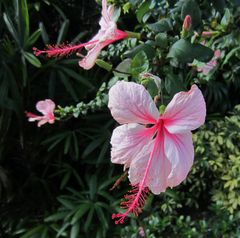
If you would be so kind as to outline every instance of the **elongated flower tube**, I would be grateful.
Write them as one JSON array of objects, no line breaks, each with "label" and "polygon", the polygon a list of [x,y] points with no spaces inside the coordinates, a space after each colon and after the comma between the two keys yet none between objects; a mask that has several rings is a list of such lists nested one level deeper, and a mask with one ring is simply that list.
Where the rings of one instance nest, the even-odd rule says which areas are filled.
[{"label": "elongated flower tube", "polygon": [[39,127],[47,123],[53,124],[55,122],[55,118],[54,114],[55,104],[52,100],[48,99],[47,99],[43,101],[39,101],[36,105],[36,109],[43,114],[42,116],[36,115],[30,112],[26,112],[26,117],[27,115],[29,122],[38,121],[38,127]]},{"label": "elongated flower tube", "polygon": [[102,0],[102,13],[101,11],[102,16],[100,20],[99,24],[101,28],[98,32],[89,42],[76,45],[64,45],[54,46],[48,45],[46,50],[38,50],[37,48],[33,48],[35,55],[37,56],[44,53],[49,57],[54,57],[65,56],[76,52],[80,49],[84,47],[88,52],[86,56],[79,62],[79,66],[87,70],[91,69],[94,65],[102,49],[108,45],[118,40],[125,39],[123,38],[129,37],[127,33],[118,29],[116,24],[113,18],[114,8],[111,4],[108,8],[107,5],[107,0]]},{"label": "elongated flower tube", "polygon": [[188,92],[180,92],[176,94],[166,108],[163,114],[160,114],[150,95],[143,86],[132,82],[127,82],[121,81],[114,85],[109,92],[109,101],[108,106],[114,119],[122,125],[118,126],[113,132],[111,140],[111,159],[112,163],[123,164],[125,168],[129,168],[128,176],[133,188],[125,197],[125,201],[121,202],[121,207],[126,209],[122,214],[113,214],[112,217],[117,225],[119,223],[124,223],[124,219],[131,213],[137,215],[142,209],[147,196],[150,191],[154,194],[159,194],[165,191],[167,187],[174,187],[180,184],[186,177],[193,163],[194,153],[191,130],[195,130],[205,122],[206,110],[206,105],[202,93],[195,84]]}]

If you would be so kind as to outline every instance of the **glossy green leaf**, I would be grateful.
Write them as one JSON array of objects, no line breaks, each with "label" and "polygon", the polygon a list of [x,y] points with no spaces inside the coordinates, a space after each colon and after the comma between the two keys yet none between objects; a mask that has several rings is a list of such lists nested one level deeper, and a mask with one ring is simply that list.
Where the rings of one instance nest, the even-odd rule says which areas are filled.
[{"label": "glossy green leaf", "polygon": [[130,67],[131,73],[134,76],[132,77],[137,77],[140,73],[147,72],[149,68],[149,63],[146,53],[143,51],[141,51],[137,54],[136,54],[131,63],[131,69]]},{"label": "glossy green leaf", "polygon": [[136,14],[138,22],[140,22],[141,24],[144,15],[149,11],[149,6],[150,8],[151,1],[147,0],[148,1],[143,1],[143,2],[139,8],[137,10]]},{"label": "glossy green leaf", "polygon": [[213,58],[214,52],[209,48],[200,44],[191,44],[189,41],[182,39],[174,43],[174,44],[170,49],[168,56],[170,58],[176,58],[179,62],[186,63],[190,63],[195,59],[196,59],[203,62],[207,62]]},{"label": "glossy green leaf", "polygon": [[149,29],[153,31],[158,33],[160,32],[164,32],[171,31],[173,29],[172,24],[170,20],[171,19],[161,19],[161,20],[155,23],[149,24],[147,25]]},{"label": "glossy green leaf", "polygon": [[26,52],[23,53],[23,54],[25,58],[29,63],[38,68],[41,67],[41,63],[36,56],[35,57],[32,53]]},{"label": "glossy green leaf", "polygon": [[30,47],[34,45],[35,43],[39,38],[41,34],[41,29],[36,30],[33,34],[32,32],[31,36],[27,39],[26,46],[26,47]]}]

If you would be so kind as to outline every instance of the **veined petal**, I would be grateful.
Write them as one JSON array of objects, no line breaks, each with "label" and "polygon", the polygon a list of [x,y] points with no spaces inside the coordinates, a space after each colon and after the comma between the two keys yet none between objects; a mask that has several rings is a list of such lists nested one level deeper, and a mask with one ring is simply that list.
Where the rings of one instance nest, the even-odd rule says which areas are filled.
[{"label": "veined petal", "polygon": [[106,15],[102,15],[101,20],[100,18],[99,24],[102,30],[107,30],[108,28],[113,22],[112,18],[114,10],[114,6],[110,5],[107,10],[107,14]]},{"label": "veined petal", "polygon": [[85,69],[86,70],[87,70],[91,69],[94,65],[101,51],[107,44],[104,42],[102,43],[97,43],[93,48],[89,50],[87,55],[80,61],[79,62],[79,66]]},{"label": "veined petal", "polygon": [[197,86],[193,84],[190,91],[186,92],[180,92],[176,94],[168,105],[162,117],[164,120],[164,125],[170,133],[184,133],[188,131],[193,130],[201,126],[205,122],[206,112],[206,106],[205,101],[201,92]]},{"label": "veined petal", "polygon": [[170,187],[174,187],[180,184],[187,176],[192,166],[194,157],[194,149],[192,139],[192,133],[188,132],[184,134],[171,134],[166,131],[165,130],[164,141],[164,147],[165,155],[167,159],[171,164],[171,171],[168,177],[167,182],[168,186]]},{"label": "veined petal", "polygon": [[[129,173],[129,179],[132,185],[141,184],[145,179],[144,186],[149,188],[154,194],[159,194],[165,191],[168,186],[167,179],[171,170],[171,165],[169,161],[165,158],[164,149],[164,139],[163,134],[158,133],[156,139],[152,141],[142,149],[138,156],[132,162],[130,166]],[[151,158],[150,164],[148,163]]]},{"label": "veined petal", "polygon": [[132,160],[136,157],[143,147],[151,141],[155,131],[156,131],[155,127],[147,128],[143,126],[138,124],[133,123],[131,124],[127,124],[117,127],[113,132],[111,140],[112,149],[111,150],[111,159],[112,163],[122,164],[126,165],[124,166],[128,168]]},{"label": "veined petal", "polygon": [[[99,39],[101,39],[104,35],[104,31],[100,29],[96,35],[90,40],[88,41],[91,42],[99,41]],[[85,49],[89,51],[90,50],[96,46],[98,42],[95,42],[97,43],[87,45],[86,44]]]},{"label": "veined petal", "polygon": [[46,115],[50,113],[54,113],[53,112],[55,108],[55,104],[52,100],[48,99],[47,99],[43,101],[39,101],[36,105],[37,110],[43,114],[44,115]]},{"label": "veined petal", "polygon": [[130,123],[152,124],[156,123],[159,116],[159,113],[151,97],[145,88],[141,85],[131,82],[126,82],[122,81],[117,83],[109,90],[109,101],[108,106],[111,111],[111,113],[115,120],[121,124]]}]

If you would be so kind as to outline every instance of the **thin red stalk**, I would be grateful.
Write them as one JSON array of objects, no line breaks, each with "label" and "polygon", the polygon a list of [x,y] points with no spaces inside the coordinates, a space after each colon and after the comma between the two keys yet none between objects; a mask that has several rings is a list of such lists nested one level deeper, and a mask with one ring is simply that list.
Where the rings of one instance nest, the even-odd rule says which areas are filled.
[{"label": "thin red stalk", "polygon": [[142,210],[143,207],[145,203],[145,201],[149,192],[149,190],[145,185],[147,177],[148,176],[151,165],[156,149],[160,146],[159,144],[159,140],[161,140],[160,133],[161,135],[162,126],[160,123],[159,127],[160,126],[156,136],[152,152],[151,151],[150,157],[148,161],[146,169],[144,173],[144,176],[142,180],[139,185],[133,187],[133,189],[128,193],[131,193],[126,195],[123,197],[127,200],[121,203],[122,207],[128,209],[122,214],[114,214],[112,215],[112,219],[116,219],[114,224],[123,224],[126,217],[130,212],[137,216]]}]

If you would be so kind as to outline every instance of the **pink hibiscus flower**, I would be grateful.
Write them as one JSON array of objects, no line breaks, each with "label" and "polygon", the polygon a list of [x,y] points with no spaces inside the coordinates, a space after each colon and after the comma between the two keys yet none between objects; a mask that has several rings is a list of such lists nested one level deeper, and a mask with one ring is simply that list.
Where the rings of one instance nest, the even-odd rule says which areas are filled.
[{"label": "pink hibiscus flower", "polygon": [[30,112],[26,112],[26,117],[27,115],[29,122],[38,121],[38,127],[39,127],[47,123],[53,124],[55,120],[54,111],[55,107],[55,103],[51,100],[49,99],[47,99],[43,101],[39,101],[36,105],[36,109],[44,115],[42,116],[36,115]]},{"label": "pink hibiscus flower", "polygon": [[113,18],[114,8],[111,4],[107,9],[107,0],[102,0],[102,16],[99,23],[100,27],[101,27],[97,34],[88,42],[86,43],[75,45],[65,45],[55,46],[47,45],[48,49],[44,50],[39,50],[34,47],[33,49],[36,56],[37,56],[43,53],[46,53],[48,57],[54,57],[68,55],[75,52],[84,47],[88,52],[86,56],[79,62],[79,66],[87,70],[93,67],[102,49],[108,45],[118,40],[125,39],[123,38],[129,37],[127,33],[118,29],[116,24]]},{"label": "pink hibiscus flower", "polygon": [[129,179],[133,188],[125,197],[125,201],[121,203],[121,207],[127,210],[122,214],[113,214],[111,218],[116,219],[115,224],[123,223],[126,216],[131,212],[136,215],[142,210],[146,198],[150,190],[153,194],[159,194],[165,191],[167,187],[174,187],[180,184],[186,177],[193,163],[194,153],[191,130],[196,129],[204,123],[206,114],[206,105],[202,93],[195,84],[188,92],[180,92],[176,94],[166,108],[164,113],[161,115],[148,92],[143,86],[132,82],[128,82],[120,81],[109,90],[109,103],[108,105],[115,120],[122,125],[116,128],[113,132],[111,140],[112,149],[111,152],[111,162],[119,164],[123,164],[125,168],[129,168]]},{"label": "pink hibiscus flower", "polygon": [[201,72],[205,75],[208,75],[209,72],[217,66],[217,61],[221,56],[221,52],[220,50],[216,50],[214,53],[214,57],[211,59],[213,60],[211,60],[202,66],[201,67],[197,67],[197,71],[200,72]]}]

